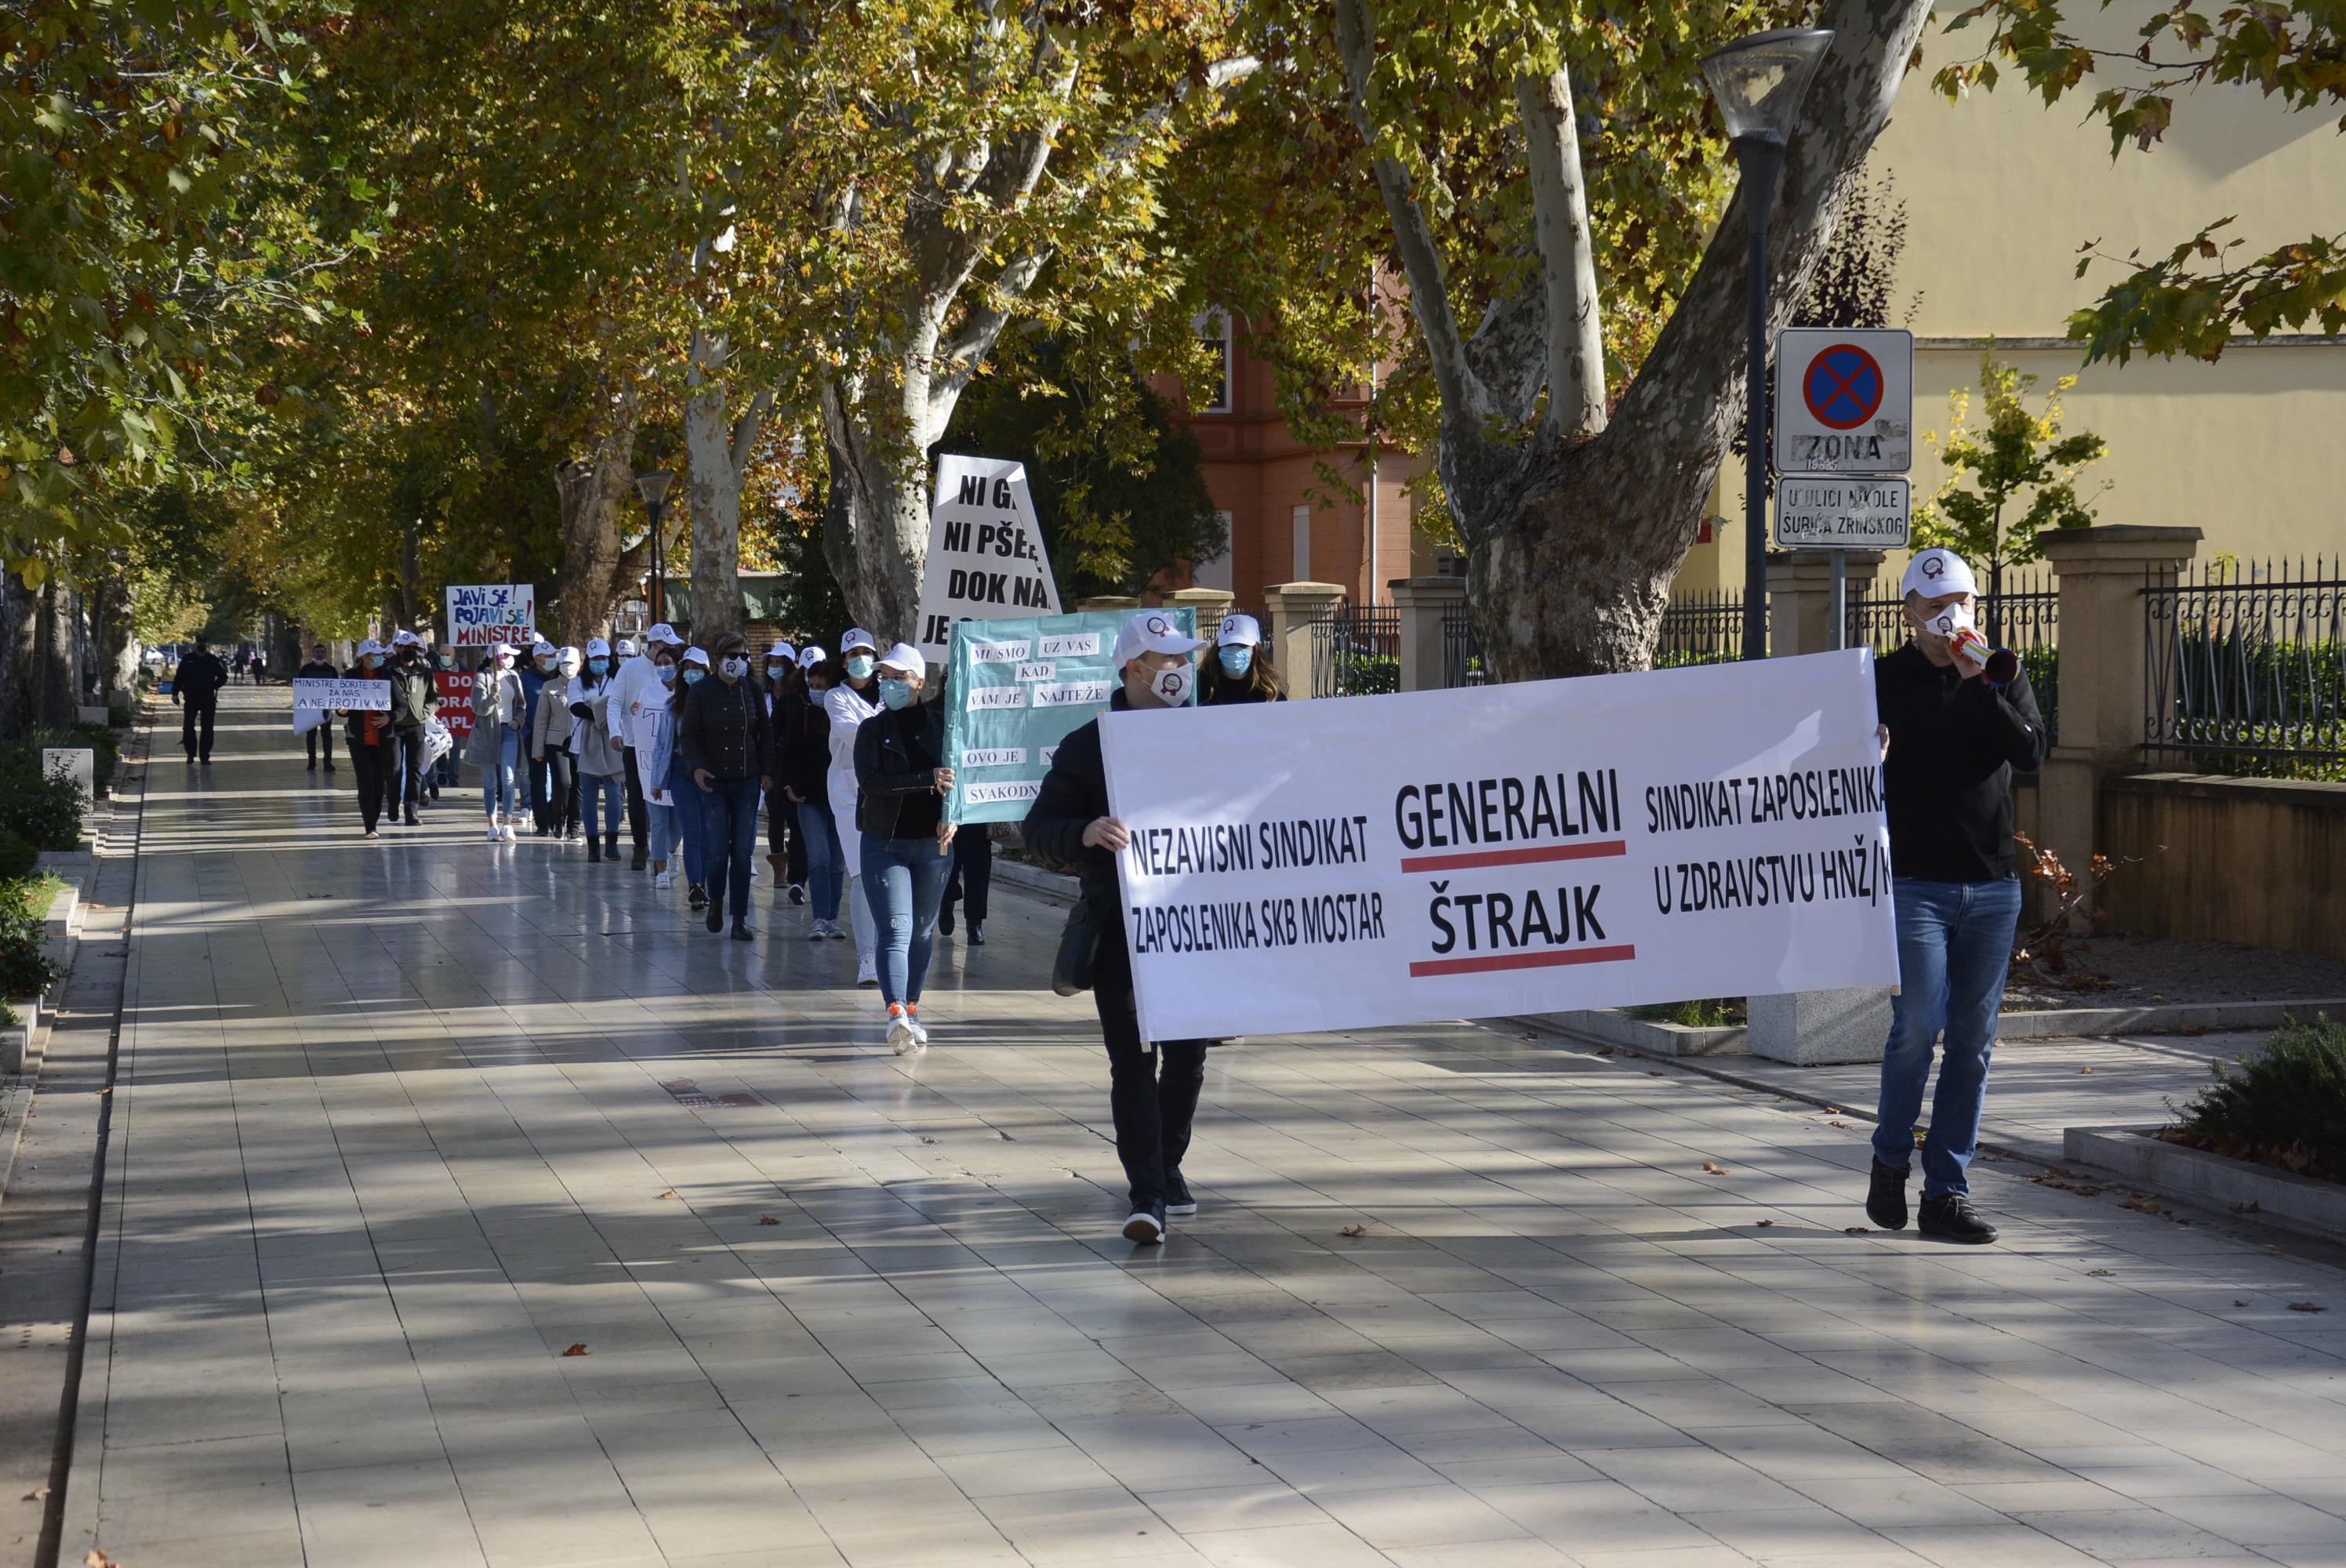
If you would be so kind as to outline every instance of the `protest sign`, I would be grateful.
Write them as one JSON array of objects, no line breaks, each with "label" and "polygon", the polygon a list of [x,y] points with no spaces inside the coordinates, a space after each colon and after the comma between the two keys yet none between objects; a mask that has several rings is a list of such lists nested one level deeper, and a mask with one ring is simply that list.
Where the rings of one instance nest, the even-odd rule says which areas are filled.
[{"label": "protest sign", "polygon": [[[958,823],[1022,820],[1063,737],[1105,710],[1119,678],[1110,661],[1117,635],[1132,612],[1112,611],[962,624],[954,630],[949,667],[946,760],[956,779],[946,806],[947,820]],[[1195,609],[1186,607],[1163,611],[1186,636],[1194,636]]]},{"label": "protest sign", "polygon": [[944,454],[939,461],[928,554],[918,614],[919,632],[913,644],[934,664],[946,661],[953,626],[966,619],[982,621],[1058,613],[1061,607],[1022,463],[1015,461]]},{"label": "protest sign", "polygon": [[446,589],[447,625],[445,641],[458,647],[483,647],[497,644],[525,646],[536,640],[534,584],[451,585]]},{"label": "protest sign", "polygon": [[349,678],[298,677],[291,682],[293,692],[293,730],[298,736],[324,724],[335,710],[388,711],[391,706],[389,681]]},{"label": "protest sign", "polygon": [[1101,727],[1111,809],[1133,832],[1119,862],[1143,1038],[1159,1040],[1311,1031],[1670,1001],[1894,984],[1898,973],[1870,649],[1801,657],[1374,697],[1107,716]]},{"label": "protest sign", "polygon": [[437,716],[445,726],[453,738],[460,741],[468,738],[473,728],[472,691],[474,677],[472,673],[459,670],[441,670],[434,672],[440,700]]}]

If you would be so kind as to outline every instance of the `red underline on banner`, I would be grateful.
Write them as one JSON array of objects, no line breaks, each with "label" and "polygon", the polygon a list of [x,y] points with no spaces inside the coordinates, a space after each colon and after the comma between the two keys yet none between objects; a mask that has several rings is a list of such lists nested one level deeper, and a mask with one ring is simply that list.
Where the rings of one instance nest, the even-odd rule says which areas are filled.
[{"label": "red underline on banner", "polygon": [[1577,950],[1560,950],[1469,958],[1415,962],[1409,966],[1412,977],[1420,977],[1634,960],[1637,952],[1633,943]]},{"label": "red underline on banner", "polygon": [[1402,858],[1399,866],[1403,872],[1433,871],[1609,857],[1626,855],[1626,840],[1614,840],[1580,843]]}]

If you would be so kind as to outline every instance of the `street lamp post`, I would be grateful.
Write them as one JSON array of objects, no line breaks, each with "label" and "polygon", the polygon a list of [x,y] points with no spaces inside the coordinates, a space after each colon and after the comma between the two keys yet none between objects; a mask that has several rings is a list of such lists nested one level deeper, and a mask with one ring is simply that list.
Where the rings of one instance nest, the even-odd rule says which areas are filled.
[{"label": "street lamp post", "polygon": [[655,624],[665,620],[664,585],[664,554],[660,524],[665,497],[674,477],[668,471],[654,470],[637,474],[635,482],[646,507],[649,522],[649,536],[651,551],[651,619]]},{"label": "street lamp post", "polygon": [[1745,600],[1743,658],[1767,657],[1766,548],[1770,531],[1767,524],[1767,292],[1769,219],[1799,107],[1832,37],[1829,29],[1779,29],[1755,35],[1715,52],[1703,61],[1702,72],[1723,117],[1739,167],[1748,228]]}]

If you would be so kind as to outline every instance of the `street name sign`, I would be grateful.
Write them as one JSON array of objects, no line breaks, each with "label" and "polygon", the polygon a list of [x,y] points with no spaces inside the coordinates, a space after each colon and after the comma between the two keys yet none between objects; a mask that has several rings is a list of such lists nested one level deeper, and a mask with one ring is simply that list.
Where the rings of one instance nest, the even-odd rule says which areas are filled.
[{"label": "street name sign", "polygon": [[1784,330],[1777,338],[1777,388],[1774,402],[1774,463],[1779,473],[1902,473],[1912,466],[1912,336],[1904,330],[1800,328]]},{"label": "street name sign", "polygon": [[1893,476],[1784,474],[1778,478],[1772,543],[1783,549],[1897,549],[1909,545],[1911,526],[1911,485],[1905,478]]}]

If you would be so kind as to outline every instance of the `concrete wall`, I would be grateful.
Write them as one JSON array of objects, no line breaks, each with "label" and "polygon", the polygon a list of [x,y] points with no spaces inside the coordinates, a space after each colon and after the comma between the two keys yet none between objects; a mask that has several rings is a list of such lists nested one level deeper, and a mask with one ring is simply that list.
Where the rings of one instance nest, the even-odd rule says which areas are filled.
[{"label": "concrete wall", "polygon": [[2106,779],[2100,787],[2101,848],[2110,857],[2141,856],[2145,862],[2119,872],[2104,891],[2112,930],[2136,934],[2234,942],[2346,960],[2346,784],[2154,774]]}]

